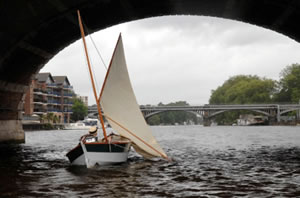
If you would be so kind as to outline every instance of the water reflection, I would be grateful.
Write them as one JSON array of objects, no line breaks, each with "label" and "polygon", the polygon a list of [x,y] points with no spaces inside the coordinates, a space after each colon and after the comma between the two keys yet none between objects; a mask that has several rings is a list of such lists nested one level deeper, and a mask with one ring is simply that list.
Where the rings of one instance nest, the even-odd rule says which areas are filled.
[{"label": "water reflection", "polygon": [[155,134],[163,147],[174,160],[173,163],[158,159],[153,161],[145,160],[134,152],[130,153],[128,162],[117,166],[96,167],[92,170],[81,167],[70,166],[65,155],[76,143],[78,138],[85,131],[52,131],[30,132],[26,133],[26,144],[13,146],[5,145],[0,145],[0,169],[1,173],[0,186],[1,197],[59,197],[63,196],[74,197],[197,197],[203,196],[222,197],[244,196],[249,197],[295,197],[300,195],[300,139],[299,128],[293,127],[205,127],[154,127]]}]

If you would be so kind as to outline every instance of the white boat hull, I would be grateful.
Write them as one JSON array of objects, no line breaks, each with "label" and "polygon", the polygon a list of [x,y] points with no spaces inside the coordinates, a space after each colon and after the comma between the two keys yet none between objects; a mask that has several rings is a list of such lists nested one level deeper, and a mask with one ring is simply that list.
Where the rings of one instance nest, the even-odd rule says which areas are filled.
[{"label": "white boat hull", "polygon": [[68,130],[88,130],[92,127],[88,126],[76,127],[77,126],[65,126],[65,128],[63,129]]},{"label": "white boat hull", "polygon": [[[128,155],[130,148],[131,144],[130,142],[126,142],[106,143],[98,143],[92,142],[94,143],[86,143],[82,144],[82,143],[79,144],[66,155],[69,159],[72,165],[95,166],[96,164],[101,165],[107,165],[123,163],[127,161]],[[81,147],[83,146],[84,148]]]},{"label": "white boat hull", "polygon": [[[95,164],[102,165],[111,165],[116,164],[123,163],[127,161],[128,155],[129,152],[115,153],[107,152],[88,152],[87,155],[88,153],[89,164],[93,166],[97,165]],[[75,165],[79,165],[86,166],[86,161],[85,154],[82,154],[75,160],[70,164]]]}]

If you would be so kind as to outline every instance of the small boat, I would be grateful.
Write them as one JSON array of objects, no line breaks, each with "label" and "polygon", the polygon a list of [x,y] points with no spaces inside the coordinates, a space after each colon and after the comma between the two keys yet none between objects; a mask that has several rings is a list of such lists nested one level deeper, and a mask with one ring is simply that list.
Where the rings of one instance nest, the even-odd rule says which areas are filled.
[{"label": "small boat", "polygon": [[89,130],[91,126],[87,126],[84,122],[75,122],[77,123],[72,123],[66,124],[64,128],[67,130]]},{"label": "small boat", "polygon": [[250,115],[246,114],[248,115],[240,115],[240,117],[241,118],[237,119],[237,125],[240,126],[252,126],[267,125],[269,124],[268,119],[267,117],[263,116],[255,116],[251,114]]},{"label": "small boat", "polygon": [[98,119],[87,118],[82,121],[86,126],[91,126],[89,127],[93,126],[97,126],[98,128],[101,127],[101,124]]},{"label": "small boat", "polygon": [[75,123],[73,123],[65,124],[64,128],[67,130],[88,130],[93,126],[98,126],[96,127],[100,128],[102,127],[98,119],[94,119],[89,118],[82,120],[78,121]]},{"label": "small boat", "polygon": [[250,123],[249,122],[249,126],[257,126],[264,125],[268,125],[268,121],[265,117],[261,116],[254,116]]},{"label": "small boat", "polygon": [[122,163],[127,161],[129,151],[131,145],[131,141],[121,136],[115,134],[111,134],[107,137],[108,143],[105,141],[105,137],[100,140],[99,141],[97,136],[93,135],[93,133],[96,133],[97,129],[96,127],[92,127],[89,132],[89,134],[84,136],[80,138],[80,142],[77,146],[67,153],[67,156],[72,165],[85,165],[94,166],[95,164],[102,165],[106,165],[117,164]]},{"label": "small boat", "polygon": [[[169,159],[154,137],[141,112],[131,85],[126,63],[121,34],[120,34],[111,59],[99,97],[97,94],[92,71],[89,59],[82,22],[79,11],[78,12],[78,17],[81,34],[88,65],[91,80],[99,117],[102,128],[103,138],[99,138],[99,136],[95,136],[96,132],[95,128],[91,128],[90,133],[81,137],[77,146],[67,153],[70,162],[74,165],[86,165],[89,169],[97,164],[100,165],[113,164],[126,162],[131,146],[133,146],[134,150],[146,158],[161,157],[169,160]],[[103,117],[105,117],[111,127],[118,135],[112,133],[108,135],[104,123]]]}]

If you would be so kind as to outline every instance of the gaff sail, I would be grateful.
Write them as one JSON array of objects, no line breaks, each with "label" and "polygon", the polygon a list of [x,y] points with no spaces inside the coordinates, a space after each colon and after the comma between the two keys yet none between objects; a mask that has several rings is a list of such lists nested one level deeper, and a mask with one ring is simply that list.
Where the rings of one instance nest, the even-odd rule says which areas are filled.
[{"label": "gaff sail", "polygon": [[169,159],[154,137],[141,112],[134,93],[130,80],[127,68],[121,34],[120,35],[114,51],[99,98],[99,100],[105,116],[112,128],[121,135],[131,140],[134,144],[136,151],[146,157],[152,157],[157,156]]}]

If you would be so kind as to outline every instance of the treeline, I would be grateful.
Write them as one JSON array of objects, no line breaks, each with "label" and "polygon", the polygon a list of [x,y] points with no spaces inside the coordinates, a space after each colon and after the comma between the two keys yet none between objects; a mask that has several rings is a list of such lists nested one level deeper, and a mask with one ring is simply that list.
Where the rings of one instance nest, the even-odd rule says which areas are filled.
[{"label": "treeline", "polygon": [[[239,75],[231,77],[215,90],[213,89],[209,100],[209,104],[252,104],[275,103],[299,103],[300,97],[300,64],[293,64],[285,67],[281,72],[279,81],[274,80],[250,75]],[[250,112],[242,111],[237,112],[227,112],[216,117],[216,121],[220,124],[229,124],[238,118],[240,114],[245,114]]]},{"label": "treeline", "polygon": [[75,122],[79,120],[83,120],[88,114],[88,107],[79,99],[75,97],[73,99],[72,111],[71,118],[71,122]]},{"label": "treeline", "polygon": [[[173,125],[180,124],[178,125],[189,124],[198,124],[199,122],[199,118],[195,115],[194,114],[182,111],[170,111],[168,112],[164,112],[154,115],[147,119],[148,124],[153,125]],[[157,106],[189,106],[189,104],[185,101],[177,101],[179,102],[174,102],[166,104],[164,104],[160,102]]]}]

